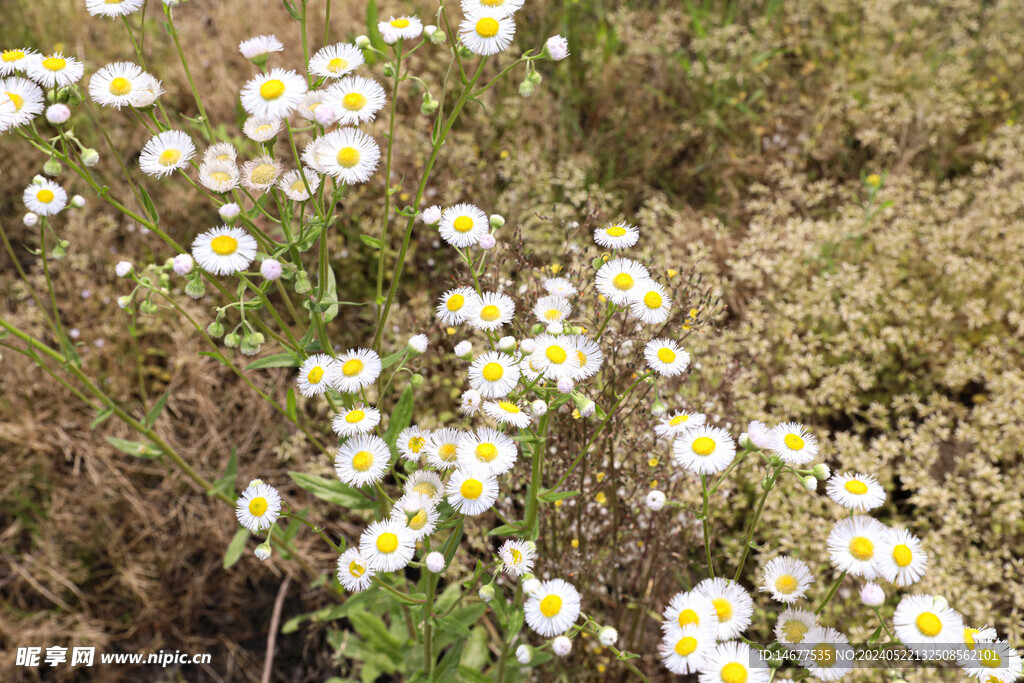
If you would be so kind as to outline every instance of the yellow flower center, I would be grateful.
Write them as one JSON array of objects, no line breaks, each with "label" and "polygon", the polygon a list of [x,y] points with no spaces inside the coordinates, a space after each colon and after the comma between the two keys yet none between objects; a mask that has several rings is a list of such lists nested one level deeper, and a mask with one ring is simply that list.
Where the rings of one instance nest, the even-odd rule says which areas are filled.
[{"label": "yellow flower center", "polygon": [[632,276],[624,272],[616,275],[613,279],[612,283],[615,288],[623,291],[631,289],[634,284],[634,280]]},{"label": "yellow flower center", "polygon": [[791,450],[800,450],[804,448],[804,441],[798,434],[787,434],[784,438],[785,445]]},{"label": "yellow flower center", "polygon": [[748,673],[746,667],[737,662],[730,662],[721,668],[720,675],[723,683],[745,683],[748,678]]},{"label": "yellow flower center", "polygon": [[477,459],[483,462],[491,462],[497,457],[498,453],[496,446],[491,443],[481,443],[476,447],[475,452]]},{"label": "yellow flower center", "polygon": [[300,179],[296,181],[291,185],[290,189],[294,192],[305,193],[306,188],[304,182]]},{"label": "yellow flower center", "polygon": [[822,643],[813,648],[813,660],[818,666],[825,667],[832,667],[836,662],[836,651],[833,645]]},{"label": "yellow flower center", "polygon": [[228,235],[219,235],[212,240],[210,245],[212,250],[217,254],[223,256],[233,254],[237,249],[238,245],[238,241],[234,238]]},{"label": "yellow flower center", "polygon": [[336,160],[339,165],[345,168],[351,168],[355,166],[359,163],[361,157],[359,151],[353,147],[345,147],[337,152]]},{"label": "yellow flower center", "polygon": [[687,421],[688,420],[688,416],[684,414],[678,415],[669,420],[669,426],[677,426]]},{"label": "yellow flower center", "polygon": [[353,92],[345,95],[342,101],[343,106],[348,110],[353,111],[359,111],[367,104],[367,98],[360,93]]},{"label": "yellow flower center", "polygon": [[726,598],[715,598],[712,601],[720,623],[725,623],[732,619],[733,610],[731,604]]},{"label": "yellow flower center", "polygon": [[859,536],[854,538],[850,541],[849,548],[851,555],[858,560],[865,561],[869,560],[873,557],[874,551],[874,546],[871,540],[863,536]]},{"label": "yellow flower center", "polygon": [[402,29],[407,28],[410,24],[409,19],[401,18],[390,21],[390,25],[395,28]]},{"label": "yellow flower center", "polygon": [[266,512],[268,508],[268,503],[266,499],[262,497],[256,497],[251,500],[248,506],[249,511],[253,516],[262,517]]},{"label": "yellow flower center", "polygon": [[158,159],[158,163],[162,166],[167,167],[176,165],[179,161],[182,155],[181,151],[176,149],[167,149],[161,153]]},{"label": "yellow flower center", "polygon": [[42,190],[38,191],[36,196],[37,200],[43,203],[49,203],[53,200],[55,196],[52,191],[47,189]]},{"label": "yellow flower center", "polygon": [[858,480],[852,480],[847,482],[844,487],[846,491],[855,495],[864,495],[868,490],[867,485]]},{"label": "yellow flower center", "polygon": [[567,354],[565,350],[558,346],[553,345],[548,347],[545,354],[549,361],[556,364],[561,364],[565,362],[567,358]]},{"label": "yellow flower center", "polygon": [[320,366],[315,366],[308,372],[307,378],[308,382],[312,384],[318,384],[322,379],[325,373],[323,368]]},{"label": "yellow flower center", "polygon": [[671,348],[663,347],[657,351],[657,357],[662,363],[669,364],[673,363],[675,360],[677,355]]},{"label": "yellow flower center", "polygon": [[418,513],[409,520],[408,527],[414,530],[418,531],[424,528],[428,520],[428,516],[425,510],[421,509]]},{"label": "yellow flower center", "polygon": [[415,454],[419,454],[425,444],[425,438],[417,436],[410,439],[408,445],[409,450]]},{"label": "yellow flower center", "polygon": [[122,77],[117,77],[112,80],[109,85],[109,92],[116,96],[123,96],[129,94],[132,89],[132,85],[130,81]]},{"label": "yellow flower center", "polygon": [[794,592],[798,586],[797,580],[791,575],[786,574],[776,579],[775,586],[776,591],[783,594],[788,595]]},{"label": "yellow flower center", "polygon": [[484,17],[477,22],[476,27],[476,31],[481,37],[488,38],[495,36],[498,32],[499,28],[499,24],[497,20],[489,17]]},{"label": "yellow flower center", "polygon": [[474,500],[478,498],[482,494],[483,488],[482,484],[479,480],[473,479],[468,479],[463,482],[460,488],[460,493],[463,498]]},{"label": "yellow flower center", "polygon": [[365,572],[365,567],[359,564],[354,560],[350,562],[349,569],[350,575],[356,578],[360,578]]},{"label": "yellow flower center", "polygon": [[659,293],[652,291],[645,294],[643,300],[646,306],[651,309],[659,309],[662,305],[662,298]]},{"label": "yellow flower center", "polygon": [[268,100],[275,100],[284,94],[285,90],[285,85],[280,79],[269,79],[260,86],[260,94],[263,99]]},{"label": "yellow flower center", "polygon": [[447,443],[440,446],[438,450],[438,455],[441,460],[445,462],[453,462],[456,458],[457,448],[455,444]]},{"label": "yellow flower center", "polygon": [[897,565],[901,567],[906,567],[911,564],[913,555],[911,550],[906,544],[900,544],[894,547],[892,556]]},{"label": "yellow flower center", "polygon": [[24,101],[23,97],[16,93],[12,92],[5,92],[15,106],[16,110],[20,111],[23,105]]},{"label": "yellow flower center", "polygon": [[691,624],[695,624],[699,625],[700,622],[698,614],[692,609],[687,608],[681,611],[678,616],[678,621],[681,628]]},{"label": "yellow flower center", "polygon": [[347,377],[352,377],[358,375],[362,370],[364,366],[363,362],[358,359],[354,358],[345,362],[342,367],[342,373]]},{"label": "yellow flower center", "polygon": [[990,668],[996,668],[1001,666],[1001,659],[997,652],[991,649],[984,649],[979,655],[979,660],[983,666]]},{"label": "yellow flower center", "polygon": [[511,549],[511,553],[513,564],[517,565],[522,562],[522,554],[520,550],[514,548]]},{"label": "yellow flower center", "polygon": [[919,631],[924,635],[930,637],[936,637],[942,630],[942,622],[934,613],[928,612],[922,612],[916,619],[916,625]]},{"label": "yellow flower center", "polygon": [[220,185],[226,184],[231,182],[232,176],[228,173],[224,171],[215,171],[209,174],[210,179],[214,181]]},{"label": "yellow flower center", "polygon": [[713,439],[703,436],[698,438],[693,442],[692,447],[693,452],[701,456],[707,456],[711,454],[715,451],[716,445]]},{"label": "yellow flower center", "polygon": [[482,375],[485,380],[492,382],[499,380],[503,377],[504,372],[503,367],[500,363],[492,362],[485,365],[482,371]]},{"label": "yellow flower center", "polygon": [[460,233],[465,233],[471,230],[474,226],[474,222],[469,216],[460,216],[453,221],[453,228]]},{"label": "yellow flower center", "polygon": [[698,642],[694,637],[686,636],[677,641],[674,649],[677,655],[685,657],[693,653],[697,649]]},{"label": "yellow flower center", "polygon": [[398,547],[398,538],[396,534],[389,532],[385,532],[379,536],[376,542],[376,546],[379,551],[386,554],[393,553]]},{"label": "yellow flower center", "polygon": [[8,50],[4,51],[0,57],[4,62],[11,62],[18,61],[25,58],[25,54],[22,50]]},{"label": "yellow flower center", "polygon": [[67,63],[65,59],[58,57],[52,56],[45,59],[40,62],[44,68],[53,71],[58,71],[64,68]]},{"label": "yellow flower center", "polygon": [[974,635],[981,632],[980,630],[966,627],[963,633],[963,639],[965,644],[970,650],[974,650],[975,644]]},{"label": "yellow flower center", "polygon": [[337,73],[344,70],[348,67],[348,62],[341,58],[332,58],[328,63],[326,68],[329,72],[333,73]]},{"label": "yellow flower center", "polygon": [[504,4],[505,0],[479,0],[481,5],[491,7],[498,7]]},{"label": "yellow flower center", "polygon": [[579,359],[579,364],[581,368],[585,368],[587,364],[588,359],[586,355],[581,351],[577,351],[578,361]]},{"label": "yellow flower center", "polygon": [[626,230],[621,226],[612,226],[607,229],[606,232],[607,235],[613,237],[620,237],[626,234]]},{"label": "yellow flower center", "polygon": [[782,631],[788,642],[795,643],[801,643],[809,628],[804,623],[797,620],[792,620],[787,622],[783,626]]},{"label": "yellow flower center", "polygon": [[552,308],[547,310],[544,315],[545,318],[550,321],[555,321],[561,317],[562,313],[559,309]]},{"label": "yellow flower center", "polygon": [[560,596],[553,594],[548,594],[540,603],[540,610],[545,617],[552,618],[560,612],[563,602]]},{"label": "yellow flower center", "polygon": [[446,308],[450,311],[457,311],[461,309],[465,302],[464,296],[460,294],[454,294],[446,301]]},{"label": "yellow flower center", "polygon": [[367,451],[359,451],[353,456],[352,463],[353,469],[359,472],[365,472],[369,470],[373,464],[374,459],[372,454]]},{"label": "yellow flower center", "polygon": [[421,481],[413,486],[413,491],[417,493],[432,497],[438,493],[437,488],[429,482],[425,481]]},{"label": "yellow flower center", "polygon": [[347,414],[345,419],[347,423],[354,424],[360,422],[365,418],[365,412],[362,410],[356,409],[351,411]]},{"label": "yellow flower center", "polygon": [[499,401],[498,404],[501,409],[508,413],[516,414],[521,412],[520,407],[516,404],[505,401]]},{"label": "yellow flower center", "polygon": [[497,306],[492,304],[483,307],[480,313],[480,317],[485,321],[492,322],[499,319],[501,314],[500,310]]}]

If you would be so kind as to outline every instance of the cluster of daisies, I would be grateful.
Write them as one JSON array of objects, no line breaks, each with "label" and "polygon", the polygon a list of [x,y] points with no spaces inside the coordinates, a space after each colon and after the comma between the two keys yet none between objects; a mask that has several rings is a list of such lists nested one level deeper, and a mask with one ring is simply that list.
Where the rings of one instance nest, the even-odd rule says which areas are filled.
[{"label": "cluster of daisies", "polygon": [[[84,67],[79,61],[60,52],[41,54],[29,47],[3,50],[0,54],[0,134],[29,124],[45,110],[46,100],[44,89],[59,89],[76,84],[83,77]],[[47,110],[46,118],[55,124],[64,123],[70,116],[70,110],[65,104],[53,104]]]}]

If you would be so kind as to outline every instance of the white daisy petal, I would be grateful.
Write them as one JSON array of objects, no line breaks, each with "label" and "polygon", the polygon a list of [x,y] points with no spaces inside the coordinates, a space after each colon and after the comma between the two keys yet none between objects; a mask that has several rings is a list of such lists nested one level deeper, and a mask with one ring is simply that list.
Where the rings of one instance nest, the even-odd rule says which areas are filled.
[{"label": "white daisy petal", "polygon": [[256,255],[257,249],[257,241],[243,229],[224,225],[205,232],[197,236],[192,245],[192,255],[196,263],[206,271],[219,275],[226,275],[245,270],[252,262]]}]

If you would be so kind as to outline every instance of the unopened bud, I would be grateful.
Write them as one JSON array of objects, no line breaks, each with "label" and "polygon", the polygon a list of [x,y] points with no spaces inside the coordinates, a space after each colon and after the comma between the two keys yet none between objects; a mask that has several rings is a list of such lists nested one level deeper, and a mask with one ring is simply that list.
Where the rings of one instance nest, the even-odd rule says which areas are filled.
[{"label": "unopened bud", "polygon": [[100,155],[95,149],[87,148],[81,151],[81,159],[83,164],[88,167],[96,166],[100,159]]},{"label": "unopened bud", "polygon": [[54,158],[50,158],[44,163],[43,170],[46,175],[53,177],[58,176],[62,171],[62,167],[59,161]]}]

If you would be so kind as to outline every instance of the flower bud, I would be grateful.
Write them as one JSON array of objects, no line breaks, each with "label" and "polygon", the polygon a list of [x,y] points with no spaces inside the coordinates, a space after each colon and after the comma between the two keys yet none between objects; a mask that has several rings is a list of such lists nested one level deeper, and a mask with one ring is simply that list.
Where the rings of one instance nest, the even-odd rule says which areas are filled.
[{"label": "flower bud", "polygon": [[223,341],[225,345],[229,348],[236,348],[240,345],[242,340],[241,335],[235,332],[232,332],[225,335]]},{"label": "flower bud", "polygon": [[561,322],[557,321],[548,324],[545,329],[548,334],[555,335],[559,335],[563,333],[564,329],[564,326]]},{"label": "flower bud", "polygon": [[465,340],[455,345],[454,352],[457,357],[467,360],[472,360],[472,345],[469,341]]},{"label": "flower bud", "polygon": [[125,277],[133,272],[133,266],[131,262],[125,261],[120,261],[115,267],[115,272],[117,276],[122,278]]},{"label": "flower bud", "polygon": [[66,123],[69,119],[71,115],[71,110],[66,104],[58,103],[49,106],[46,110],[45,114],[47,121],[53,125],[60,125]]},{"label": "flower bud", "polygon": [[524,339],[520,344],[521,351],[525,354],[532,354],[536,349],[536,341],[532,339]]},{"label": "flower bud", "polygon": [[442,211],[440,206],[433,205],[421,211],[420,218],[425,225],[434,225],[440,222]]},{"label": "flower bud", "polygon": [[532,402],[530,406],[531,413],[536,416],[542,416],[547,413],[548,407],[545,401],[538,399]]},{"label": "flower bud", "polygon": [[830,477],[831,473],[829,466],[823,463],[814,464],[812,471],[814,477],[821,481],[827,480]]},{"label": "flower bud", "polygon": [[481,600],[485,602],[489,602],[493,599],[495,594],[495,590],[493,585],[488,584],[483,586],[479,589],[479,596]]},{"label": "flower bud", "polygon": [[225,328],[220,320],[215,320],[209,324],[206,331],[209,336],[214,339],[222,337],[225,333]]},{"label": "flower bud", "polygon": [[530,81],[534,86],[540,85],[543,79],[542,75],[538,71],[534,71],[527,74],[526,80]]},{"label": "flower bud", "polygon": [[32,212],[27,212],[23,218],[23,224],[27,227],[33,227],[37,225],[39,221],[39,216]]},{"label": "flower bud", "polygon": [[382,70],[383,75],[388,78],[394,78],[395,74],[394,66],[390,63],[386,63]]},{"label": "flower bud", "polygon": [[551,37],[546,41],[543,53],[549,57],[554,61],[560,61],[564,59],[570,54],[568,48],[568,41],[560,35],[556,35]]},{"label": "flower bud", "polygon": [[567,656],[572,651],[572,641],[567,637],[563,635],[555,638],[552,642],[552,650],[555,655],[561,657]]},{"label": "flower bud", "polygon": [[223,205],[219,209],[219,214],[222,219],[230,225],[241,213],[241,209],[237,203],[232,202]]},{"label": "flower bud", "polygon": [[458,50],[460,57],[464,59],[470,59],[474,57],[474,54],[464,45],[459,44]]},{"label": "flower bud", "polygon": [[515,651],[515,655],[518,662],[523,665],[528,665],[532,658],[530,648],[524,644],[520,644]]},{"label": "flower bud", "polygon": [[260,271],[263,278],[270,281],[278,280],[281,276],[283,271],[282,264],[276,259],[269,258],[262,261]]},{"label": "flower bud", "polygon": [[184,288],[185,294],[194,299],[198,299],[205,295],[205,283],[201,276],[197,273],[196,273],[187,280]]},{"label": "flower bud", "polygon": [[265,541],[256,547],[254,554],[261,562],[264,561],[270,557],[272,553],[272,549],[269,542]]},{"label": "flower bud", "polygon": [[305,294],[311,290],[311,285],[308,278],[308,274],[304,271],[299,271],[295,278],[294,289],[297,294]]},{"label": "flower bud", "polygon": [[62,167],[59,161],[55,158],[50,158],[44,163],[43,170],[46,175],[53,177],[58,176],[62,171]]},{"label": "flower bud", "polygon": [[747,431],[748,437],[751,443],[757,448],[771,450],[775,444],[775,439],[772,431],[764,423],[755,420],[749,423]]},{"label": "flower bud", "polygon": [[535,94],[536,86],[528,80],[525,80],[520,83],[519,88],[519,93],[523,98],[528,98]]},{"label": "flower bud", "polygon": [[410,382],[413,387],[417,387],[421,386],[424,382],[424,378],[421,374],[417,373],[410,377]]},{"label": "flower bud", "polygon": [[240,351],[245,355],[251,356],[257,354],[265,340],[264,335],[258,332],[254,332],[245,336],[240,345]]},{"label": "flower bud", "polygon": [[507,353],[512,353],[516,347],[516,341],[514,337],[510,336],[504,336],[498,340],[498,349]]},{"label": "flower bud", "polygon": [[574,388],[574,383],[571,378],[567,377],[560,377],[557,382],[557,388],[560,393],[567,394],[572,392]]},{"label": "flower bud", "polygon": [[149,300],[147,300],[140,303],[139,310],[141,313],[151,315],[156,313],[158,309],[156,304]]},{"label": "flower bud", "polygon": [[425,559],[425,564],[429,572],[437,574],[443,572],[445,568],[445,557],[439,552],[435,551],[430,553],[429,553]]},{"label": "flower bud", "polygon": [[651,510],[656,512],[662,509],[666,503],[666,495],[661,491],[657,490],[653,490],[648,493],[645,502],[646,506]]},{"label": "flower bud", "polygon": [[659,399],[654,402],[651,408],[651,414],[655,417],[659,417],[665,414],[667,410],[667,406]]},{"label": "flower bud", "polygon": [[86,203],[85,198],[81,195],[74,195],[70,201],[70,205],[74,208],[80,209],[84,207]]},{"label": "flower bud", "polygon": [[372,44],[368,36],[360,34],[356,37],[354,41],[355,45],[361,49],[366,49]]},{"label": "flower bud", "polygon": [[499,214],[493,214],[489,216],[489,224],[493,230],[497,230],[503,227],[506,222],[503,216]]},{"label": "flower bud", "polygon": [[864,585],[860,591],[860,598],[863,604],[870,607],[877,607],[882,605],[885,600],[885,594],[883,589],[877,583],[869,582]]},{"label": "flower bud", "polygon": [[184,276],[191,272],[194,264],[194,261],[191,255],[187,254],[180,254],[174,257],[172,264],[173,271],[180,276]]},{"label": "flower bud", "polygon": [[609,626],[605,626],[598,632],[598,639],[602,646],[609,647],[614,646],[618,639],[618,633],[616,629]]},{"label": "flower bud", "polygon": [[321,103],[314,111],[314,117],[317,123],[323,127],[328,127],[338,120],[337,112],[333,106],[326,103]]},{"label": "flower bud", "polygon": [[90,148],[82,149],[81,158],[83,164],[88,167],[96,166],[100,159],[100,154],[94,149]]},{"label": "flower bud", "polygon": [[429,342],[427,335],[423,334],[416,334],[408,340],[408,346],[411,351],[417,354],[422,354],[426,352]]},{"label": "flower bud", "polygon": [[522,585],[524,594],[529,596],[535,593],[540,589],[541,583],[540,581],[531,575],[529,579],[524,578],[523,584]]},{"label": "flower bud", "polygon": [[817,488],[817,484],[818,480],[813,476],[806,476],[801,478],[801,482],[803,486],[807,491],[811,492],[815,492]]},{"label": "flower bud", "polygon": [[122,309],[126,309],[131,304],[132,300],[132,295],[123,295],[118,297],[117,302],[118,306]]},{"label": "flower bud", "polygon": [[481,236],[478,242],[478,247],[484,250],[488,250],[494,248],[496,245],[496,240],[493,234],[489,233],[485,233],[485,234]]}]

